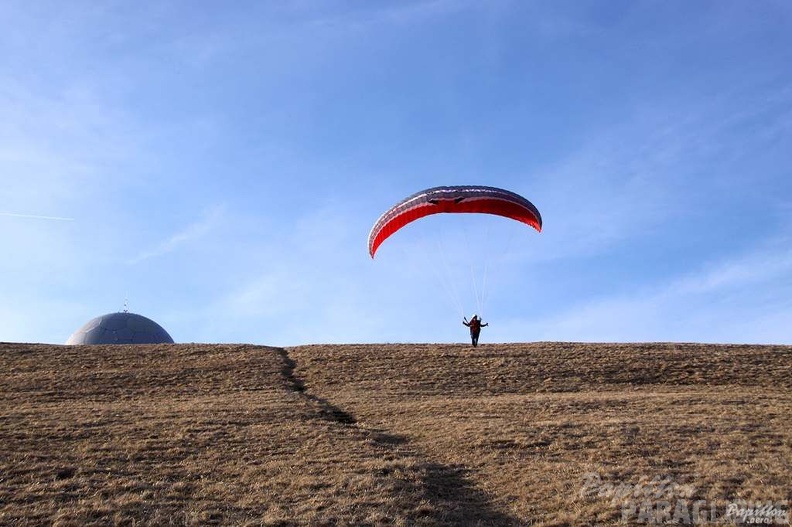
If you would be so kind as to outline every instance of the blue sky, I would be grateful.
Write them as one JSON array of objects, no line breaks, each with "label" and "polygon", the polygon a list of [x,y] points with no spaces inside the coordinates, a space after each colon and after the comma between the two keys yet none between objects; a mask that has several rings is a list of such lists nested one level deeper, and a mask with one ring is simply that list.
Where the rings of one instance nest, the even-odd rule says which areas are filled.
[{"label": "blue sky", "polygon": [[[466,342],[461,316],[479,311],[489,323],[481,342],[556,340],[792,343],[792,5],[785,0],[641,1],[436,1],[128,2],[5,0],[0,11],[0,341],[62,343],[89,318],[125,307],[160,322],[178,342],[244,342],[279,345],[357,342]],[[406,227],[386,242],[372,261],[365,240],[377,216],[403,197],[430,186],[480,184],[507,188],[528,197],[544,215],[543,233],[496,217],[438,215]]]}]

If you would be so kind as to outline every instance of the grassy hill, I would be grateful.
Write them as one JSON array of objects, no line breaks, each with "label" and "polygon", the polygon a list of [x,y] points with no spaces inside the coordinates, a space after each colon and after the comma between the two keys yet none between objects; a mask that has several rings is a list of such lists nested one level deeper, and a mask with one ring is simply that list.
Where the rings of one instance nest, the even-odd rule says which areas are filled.
[{"label": "grassy hill", "polygon": [[0,525],[158,524],[163,525],[603,525],[629,521],[672,518],[664,503],[691,511],[693,502],[721,514],[735,500],[779,503],[792,497],[792,347],[679,344],[603,344],[557,343],[465,345],[312,345],[284,349],[249,345],[66,346],[0,343]]}]

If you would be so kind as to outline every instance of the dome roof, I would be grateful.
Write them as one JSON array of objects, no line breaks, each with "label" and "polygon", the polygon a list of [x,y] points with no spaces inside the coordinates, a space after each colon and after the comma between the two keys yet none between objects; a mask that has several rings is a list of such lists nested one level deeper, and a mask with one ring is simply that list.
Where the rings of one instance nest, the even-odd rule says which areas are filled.
[{"label": "dome roof", "polygon": [[158,324],[152,320],[141,315],[127,312],[117,312],[103,315],[92,319],[72,334],[65,344],[69,345],[90,344],[139,344],[170,343],[174,342],[170,335]]}]

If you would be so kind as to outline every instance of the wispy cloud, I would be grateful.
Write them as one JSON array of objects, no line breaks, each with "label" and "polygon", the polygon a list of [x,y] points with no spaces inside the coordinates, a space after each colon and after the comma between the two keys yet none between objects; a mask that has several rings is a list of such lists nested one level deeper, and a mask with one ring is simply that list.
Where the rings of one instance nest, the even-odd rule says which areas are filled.
[{"label": "wispy cloud", "polygon": [[14,75],[13,70],[0,74],[0,150],[0,171],[3,183],[0,187],[0,201],[4,204],[2,216],[59,221],[73,221],[71,211],[80,210],[80,217],[87,219],[103,210],[115,209],[108,197],[124,195],[118,188],[127,180],[112,175],[135,163],[139,156],[132,155],[138,141],[126,114],[111,102],[106,90],[91,78],[72,77],[66,82],[46,82],[38,76]]},{"label": "wispy cloud", "polygon": [[13,213],[7,212],[0,212],[0,216],[27,219],[39,219],[43,220],[66,221],[74,221],[74,218],[53,216],[42,215],[26,214]]},{"label": "wispy cloud", "polygon": [[642,287],[632,293],[592,299],[560,314],[535,320],[511,320],[502,330],[504,339],[521,339],[611,341],[644,341],[651,340],[674,341],[690,340],[718,342],[791,342],[789,328],[792,323],[792,301],[787,300],[792,288],[792,251],[785,249],[760,248],[746,254],[724,260],[702,269],[653,285]]},{"label": "wispy cloud", "polygon": [[132,265],[170,253],[182,247],[203,237],[215,227],[223,215],[225,206],[218,205],[211,208],[198,220],[172,235],[168,238],[152,248],[142,252],[128,262]]},{"label": "wispy cloud", "polygon": [[309,18],[311,26],[330,27],[361,27],[382,24],[394,24],[401,25],[410,24],[464,10],[475,4],[467,0],[429,0],[414,2],[404,2],[394,6],[366,8],[350,10],[342,13]]},{"label": "wispy cloud", "polygon": [[[744,166],[759,152],[772,152],[777,146],[779,137],[788,135],[792,103],[788,88],[770,83],[730,91],[712,100],[689,106],[671,101],[660,102],[601,130],[579,149],[535,177],[532,185],[522,190],[535,201],[545,217],[545,231],[537,243],[542,250],[525,252],[532,259],[556,259],[606,251],[615,245],[650,232],[655,236],[667,223],[698,216],[708,204],[722,200],[736,203],[741,192],[747,192],[761,181],[774,178],[778,174],[759,172],[745,174],[754,167]],[[755,127],[761,122],[762,128],[748,140],[737,132]]]},{"label": "wispy cloud", "polygon": [[[214,339],[233,340],[234,336],[244,332],[252,340],[287,345],[309,342],[342,342],[375,340],[385,335],[391,299],[376,290],[381,285],[371,277],[377,268],[367,255],[365,241],[368,225],[361,225],[354,210],[359,205],[341,202],[319,207],[277,230],[264,229],[257,236],[256,245],[246,252],[244,266],[237,270],[231,287],[204,309],[200,326],[216,327]],[[379,298],[379,306],[371,306]]]},{"label": "wispy cloud", "polygon": [[781,279],[792,275],[792,250],[786,249],[788,242],[780,243],[778,250],[763,250],[752,253],[738,259],[723,262],[712,268],[692,276],[685,277],[673,283],[669,288],[669,292],[675,295],[688,294],[707,294],[734,288],[747,287],[753,285]]}]

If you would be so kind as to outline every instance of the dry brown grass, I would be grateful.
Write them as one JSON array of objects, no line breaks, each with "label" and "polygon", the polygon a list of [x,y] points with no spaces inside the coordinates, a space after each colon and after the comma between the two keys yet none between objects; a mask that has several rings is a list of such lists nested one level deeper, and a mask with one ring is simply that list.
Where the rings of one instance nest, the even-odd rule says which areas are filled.
[{"label": "dry brown grass", "polygon": [[247,345],[65,346],[0,343],[0,524],[34,525],[141,524],[178,525],[606,525],[620,522],[621,508],[614,496],[581,492],[587,474],[597,474],[603,484],[635,484],[658,476],[690,488],[689,498],[723,506],[734,499],[777,502],[792,499],[792,348],[779,346],[722,346],[686,344],[602,344],[538,343],[499,345],[320,345],[281,349]]}]

